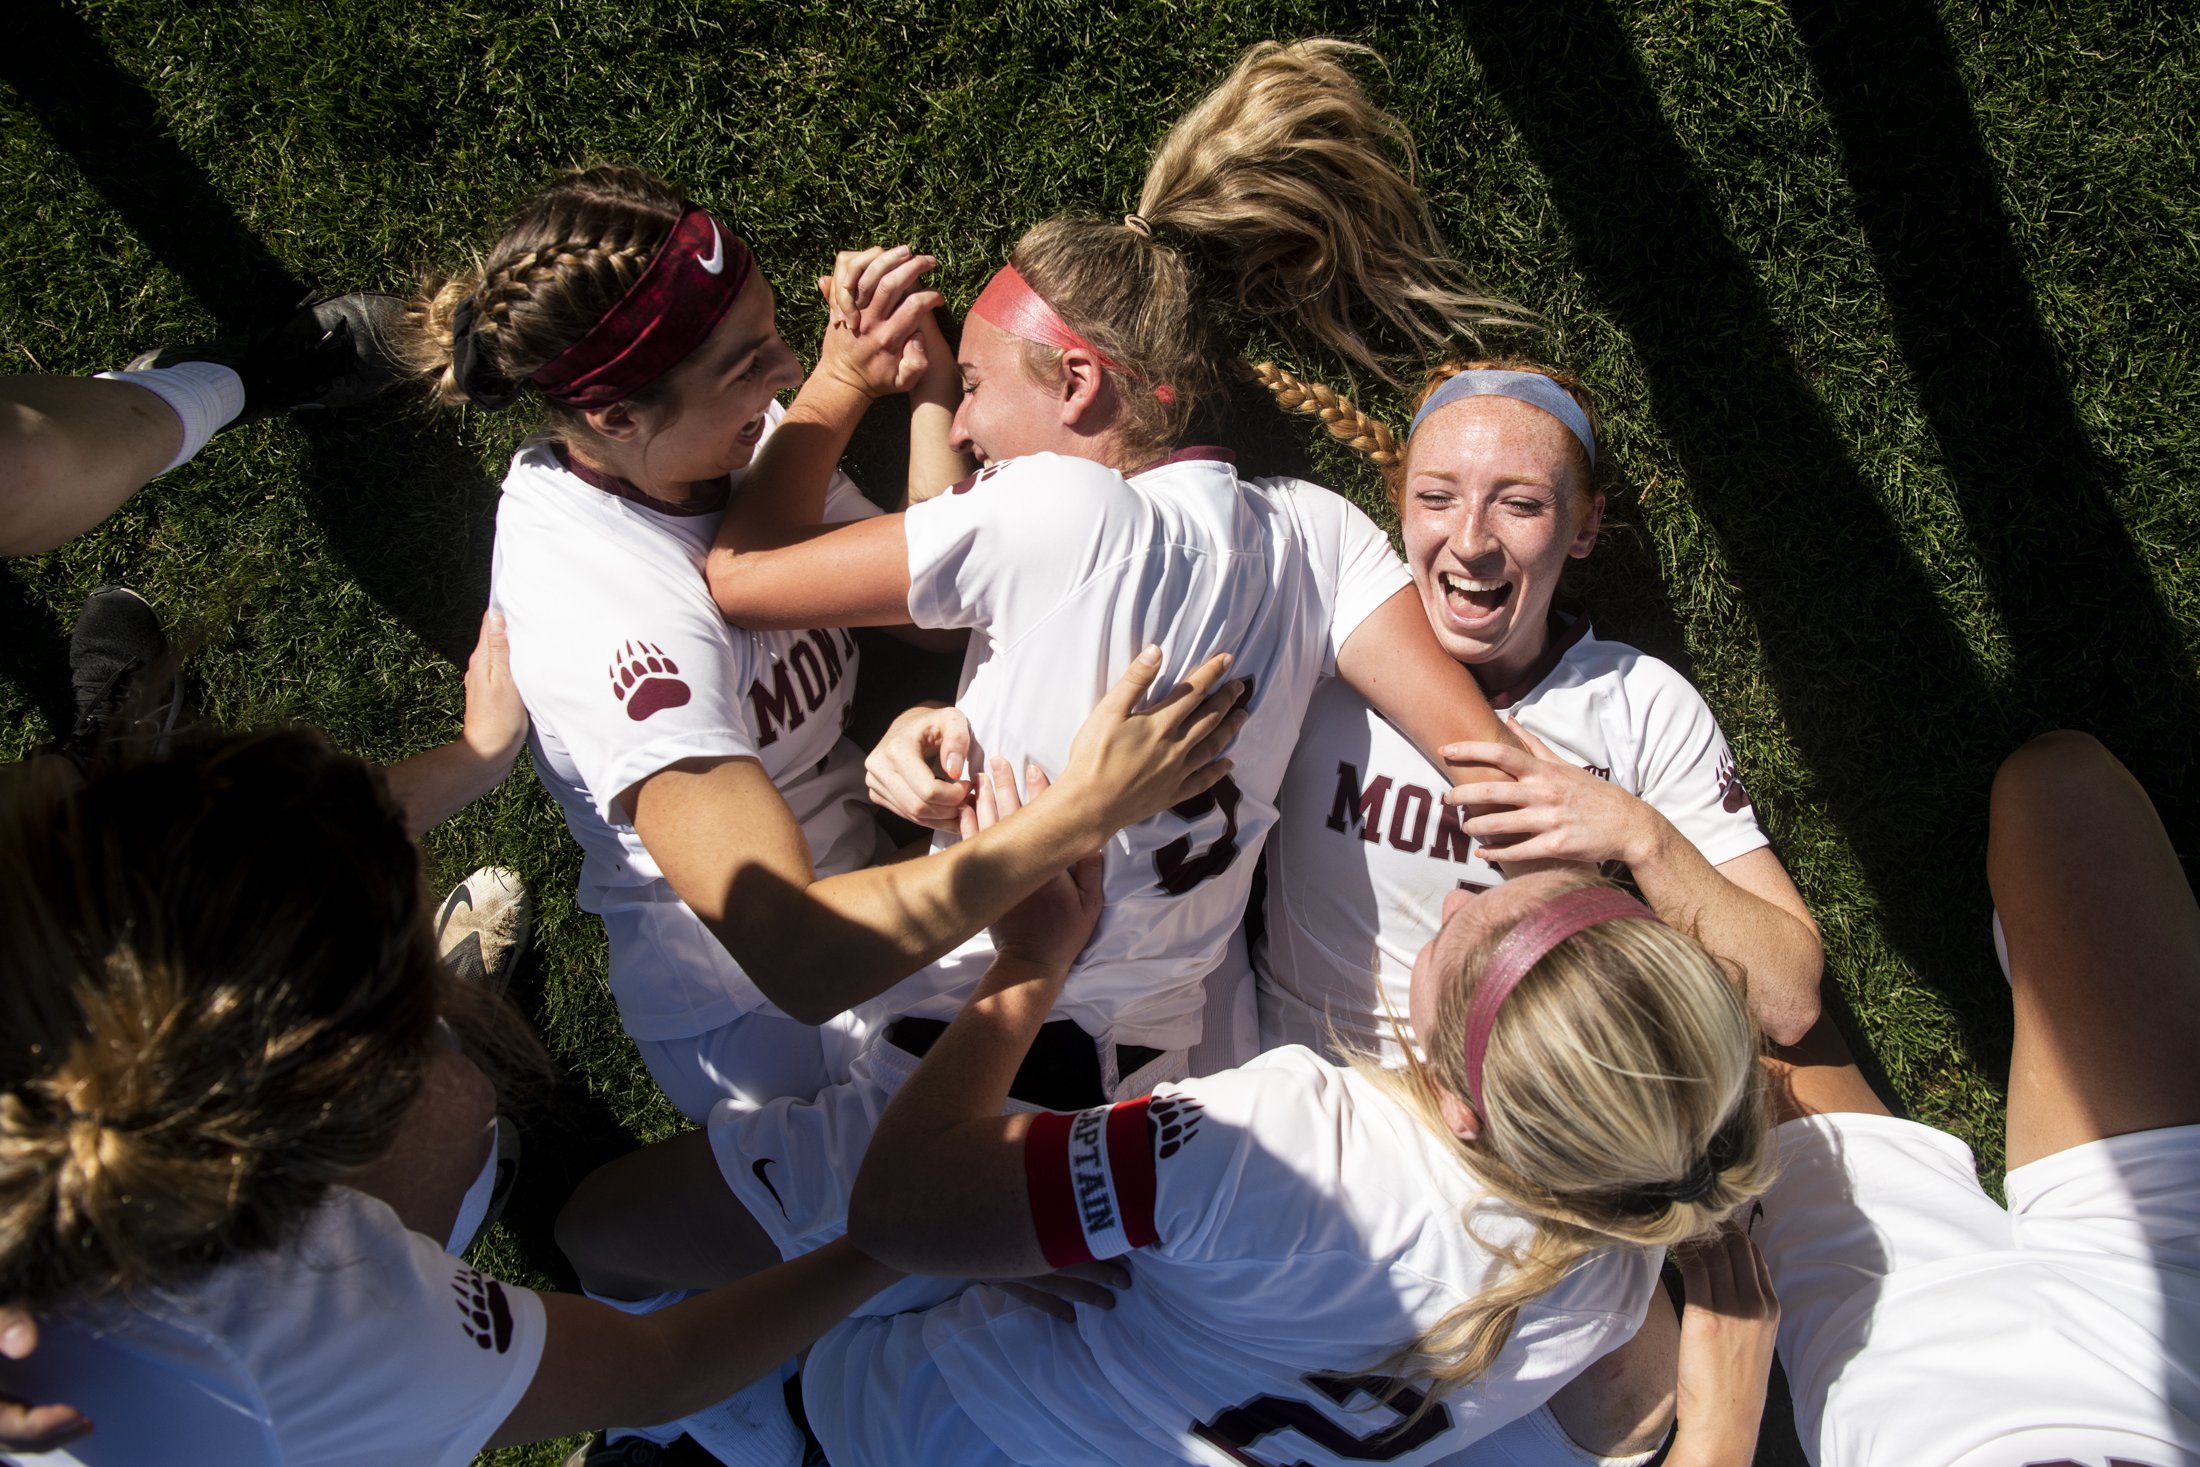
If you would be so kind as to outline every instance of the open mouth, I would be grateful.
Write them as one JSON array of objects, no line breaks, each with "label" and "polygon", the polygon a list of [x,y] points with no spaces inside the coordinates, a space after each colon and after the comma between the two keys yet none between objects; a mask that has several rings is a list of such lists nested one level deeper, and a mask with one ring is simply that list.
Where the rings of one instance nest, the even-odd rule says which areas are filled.
[{"label": "open mouth", "polygon": [[1513,583],[1503,579],[1479,579],[1446,571],[1438,573],[1447,609],[1455,616],[1465,621],[1481,620],[1495,614],[1508,603],[1513,590]]},{"label": "open mouth", "polygon": [[760,438],[765,422],[765,415],[760,413],[742,426],[736,436],[736,441],[745,445],[753,446]]}]

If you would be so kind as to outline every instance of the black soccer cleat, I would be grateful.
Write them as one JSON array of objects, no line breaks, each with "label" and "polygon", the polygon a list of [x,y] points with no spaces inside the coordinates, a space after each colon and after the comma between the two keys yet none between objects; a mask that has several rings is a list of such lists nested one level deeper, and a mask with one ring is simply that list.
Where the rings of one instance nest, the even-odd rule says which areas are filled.
[{"label": "black soccer cleat", "polygon": [[303,306],[280,325],[244,338],[166,347],[143,353],[128,364],[128,370],[143,371],[201,360],[227,366],[238,373],[245,387],[245,408],[230,426],[276,415],[350,406],[368,400],[397,382],[405,374],[390,350],[391,331],[405,308],[402,299],[388,294],[354,293]]},{"label": "black soccer cleat", "polygon": [[181,703],[181,673],[168,658],[169,643],[156,614],[140,594],[120,586],[101,586],[88,595],[73,625],[68,656],[77,719],[64,745],[81,756],[107,738],[164,739],[173,729]]}]

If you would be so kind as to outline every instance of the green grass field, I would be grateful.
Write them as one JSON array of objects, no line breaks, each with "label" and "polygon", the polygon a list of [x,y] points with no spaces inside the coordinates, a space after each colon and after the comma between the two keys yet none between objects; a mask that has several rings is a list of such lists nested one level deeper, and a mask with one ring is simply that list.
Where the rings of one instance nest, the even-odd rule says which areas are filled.
[{"label": "green grass field", "polygon": [[[1550,318],[1542,349],[1600,394],[1628,489],[1583,585],[1601,625],[1690,670],[1738,747],[1752,795],[1826,933],[1829,976],[1910,1113],[1963,1136],[1998,1177],[2008,1003],[1986,939],[1983,800],[1997,758],[2028,735],[2063,724],[2099,733],[2152,789],[2188,859],[2199,824],[2200,644],[2200,26],[2179,8],[2140,0],[1926,7],[1913,0],[1546,0],[1546,4],[1060,3],[707,4],[699,0],[267,0],[217,5],[18,2],[0,58],[0,372],[96,372],[151,346],[276,316],[309,290],[406,289],[425,265],[455,260],[562,163],[639,161],[678,181],[751,240],[781,291],[785,334],[803,351],[823,323],[804,283],[843,245],[908,241],[938,254],[950,302],[964,307],[1021,228],[1058,209],[1128,210],[1151,145],[1250,40],[1326,33],[1368,40],[1390,63],[1369,82],[1420,139],[1422,180],[1450,239],[1490,286]],[[392,400],[345,416],[230,432],[95,533],[51,555],[0,567],[0,757],[19,757],[67,725],[67,623],[93,584],[130,583],[192,637],[196,705],[224,723],[306,720],[364,755],[390,760],[456,733],[462,661],[485,598],[496,481],[524,425]],[[536,883],[542,935],[519,989],[567,1074],[529,1130],[527,1175],[490,1262],[523,1282],[565,1278],[547,1224],[566,1188],[595,1161],[677,1125],[620,1033],[604,985],[603,937],[571,900],[578,855],[549,801],[525,772],[431,838],[440,879],[497,860]],[[1374,475],[1271,413],[1242,425],[1255,468],[1304,470],[1374,507]],[[898,482],[893,411],[881,409],[853,456],[859,477]],[[556,1462],[546,1447],[496,1461]]]}]

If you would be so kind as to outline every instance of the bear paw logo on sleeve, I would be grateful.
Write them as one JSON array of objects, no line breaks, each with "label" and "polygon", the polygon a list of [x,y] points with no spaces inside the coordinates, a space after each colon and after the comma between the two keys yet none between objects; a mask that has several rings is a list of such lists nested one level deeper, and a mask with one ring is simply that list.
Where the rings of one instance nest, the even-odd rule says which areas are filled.
[{"label": "bear paw logo on sleeve", "polygon": [[1156,1159],[1166,1159],[1173,1156],[1194,1137],[1203,1116],[1202,1106],[1187,1097],[1168,1096],[1155,1099],[1149,1106],[1147,1119],[1156,1145]]},{"label": "bear paw logo on sleeve", "polygon": [[1727,813],[1737,813],[1751,803],[1740,777],[1737,764],[1732,753],[1721,753],[1717,767],[1717,781],[1722,807]]},{"label": "bear paw logo on sleeve", "polygon": [[609,670],[611,690],[630,718],[640,722],[661,711],[687,704],[692,695],[689,685],[679,677],[677,665],[661,648],[645,642],[628,641],[617,651]]},{"label": "bear paw logo on sleeve", "polygon": [[470,1268],[461,1268],[452,1276],[452,1289],[465,1332],[483,1350],[493,1349],[500,1355],[508,1350],[512,1341],[513,1320],[508,1301],[500,1283]]}]

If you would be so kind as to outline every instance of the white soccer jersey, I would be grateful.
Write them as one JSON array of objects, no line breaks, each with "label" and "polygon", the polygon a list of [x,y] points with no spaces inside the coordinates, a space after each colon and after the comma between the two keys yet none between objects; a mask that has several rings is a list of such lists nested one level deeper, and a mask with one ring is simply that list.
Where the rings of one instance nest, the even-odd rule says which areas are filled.
[{"label": "white soccer jersey", "polygon": [[[1216,651],[1233,653],[1232,677],[1252,680],[1251,721],[1232,746],[1233,776],[1210,793],[1117,835],[1106,849],[1106,913],[1067,984],[1058,1012],[1113,1043],[1184,1049],[1199,1038],[1202,983],[1240,918],[1261,843],[1276,818],[1274,797],[1309,697],[1354,629],[1409,580],[1383,532],[1340,496],[1294,479],[1240,480],[1223,451],[1192,448],[1128,477],[1089,460],[1041,454],[993,466],[907,513],[911,611],[917,625],[973,629],[958,704],[972,724],[974,770],[986,761],[1062,771],[1075,730],[1145,644],[1162,646],[1164,689]],[[983,932],[888,997],[896,1011],[950,1018],[992,958]]]},{"label": "white soccer jersey", "polygon": [[967,1413],[1015,1461],[1073,1464],[1420,1464],[1439,1461],[1529,1411],[1640,1325],[1657,1277],[1659,1251],[1617,1246],[1592,1255],[1546,1295],[1522,1308],[1512,1337],[1485,1378],[1440,1397],[1415,1424],[1402,1425],[1419,1398],[1409,1390],[1381,1404],[1372,1371],[1482,1289],[1501,1269],[1491,1250],[1524,1244],[1532,1225],[1486,1194],[1449,1144],[1365,1078],[1293,1047],[1221,1076],[1163,1087],[1149,1098],[1076,1114],[1037,1117],[1024,1153],[1033,1215],[1052,1263],[1126,1254],[1134,1281],[1109,1310],[1080,1309],[1071,1323],[980,1288],[932,1311],[922,1326],[930,1357]]},{"label": "white soccer jersey", "polygon": [[[403,1225],[385,1204],[349,1189],[335,1188],[298,1237],[276,1250],[229,1263],[184,1288],[66,1310],[49,1323],[38,1353],[0,1369],[0,1390],[77,1405],[98,1425],[80,1451],[87,1462],[159,1462],[173,1466],[366,1467],[395,1462],[465,1467],[522,1398],[539,1364],[545,1336],[544,1310],[537,1295],[490,1279]],[[35,1461],[74,1462],[63,1451]]]},{"label": "white soccer jersey", "polygon": [[[720,756],[756,757],[801,824],[820,875],[855,869],[874,859],[877,829],[865,800],[860,751],[843,739],[857,660],[856,643],[844,630],[753,632],[728,626],[710,597],[703,565],[723,512],[680,515],[582,480],[547,441],[534,441],[513,458],[499,508],[490,599],[508,617],[513,676],[533,719],[531,745],[536,769],[584,851],[579,904],[603,917],[610,941],[610,980],[625,1029],[637,1039],[673,1040],[714,1029],[768,1003],[701,922],[675,895],[616,801],[635,783],[681,759]],[[836,473],[827,501],[827,520],[843,521],[877,513],[851,481]],[[774,403],[766,432],[783,416]]]},{"label": "white soccer jersey", "polygon": [[[1440,926],[1443,897],[1453,888],[1485,889],[1503,878],[1469,848],[1460,808],[1441,803],[1450,781],[1348,687],[1332,681],[1315,694],[1278,797],[1281,818],[1267,850],[1263,938],[1252,955],[1259,985],[1261,1048],[1296,1043],[1327,1051],[1330,1031],[1356,1045],[1395,1054],[1386,1012],[1405,1018],[1411,964]],[[1584,615],[1555,632],[1546,657],[1512,690],[1492,690],[1492,706],[1509,711],[1554,753],[1640,797],[1660,811],[1716,866],[1766,844],[1726,740],[1701,696],[1670,666],[1626,644],[1597,639]]]}]

